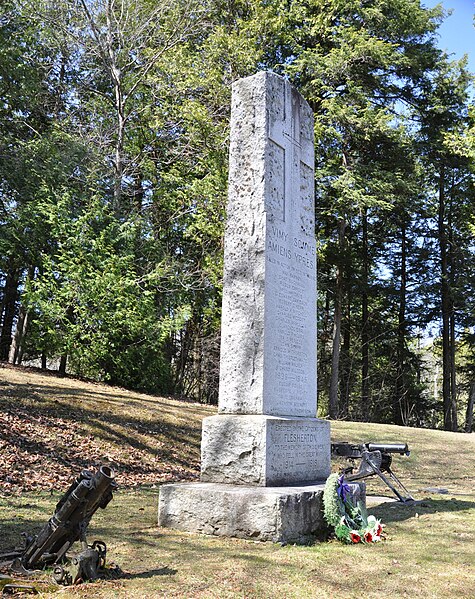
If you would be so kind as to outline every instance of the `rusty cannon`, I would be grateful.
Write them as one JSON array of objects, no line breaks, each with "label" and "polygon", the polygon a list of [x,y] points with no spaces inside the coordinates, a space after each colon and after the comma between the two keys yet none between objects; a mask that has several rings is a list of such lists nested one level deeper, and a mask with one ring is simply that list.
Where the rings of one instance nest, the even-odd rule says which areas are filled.
[{"label": "rusty cannon", "polygon": [[[83,470],[57,504],[53,515],[36,536],[26,538],[25,548],[16,560],[16,564],[27,570],[41,569],[47,566],[54,566],[53,575],[55,581],[61,584],[75,584],[82,581],[100,578],[105,569],[106,545],[101,541],[95,541],[89,546],[86,537],[87,528],[93,515],[99,508],[104,509],[113,498],[113,491],[117,488],[114,471],[106,466],[101,466],[95,474],[89,470]],[[81,543],[81,552],[66,560],[66,553],[77,540]]]}]

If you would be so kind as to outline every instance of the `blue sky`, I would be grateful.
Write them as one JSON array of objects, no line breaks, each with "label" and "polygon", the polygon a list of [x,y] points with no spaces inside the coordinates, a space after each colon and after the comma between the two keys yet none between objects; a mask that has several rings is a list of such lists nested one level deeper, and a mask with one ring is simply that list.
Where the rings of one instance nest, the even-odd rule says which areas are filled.
[{"label": "blue sky", "polygon": [[438,45],[442,49],[446,50],[449,54],[454,53],[453,58],[461,58],[464,54],[468,54],[469,60],[469,69],[475,73],[475,35],[474,20],[475,4],[474,0],[422,0],[421,4],[427,7],[433,7],[440,3],[442,4],[445,10],[453,9],[452,15],[446,19],[439,29],[440,40]]}]

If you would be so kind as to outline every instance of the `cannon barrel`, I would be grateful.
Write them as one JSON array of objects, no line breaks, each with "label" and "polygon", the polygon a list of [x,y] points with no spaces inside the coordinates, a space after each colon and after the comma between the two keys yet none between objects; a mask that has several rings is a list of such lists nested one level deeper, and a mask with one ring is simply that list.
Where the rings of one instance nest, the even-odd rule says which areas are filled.
[{"label": "cannon barrel", "polygon": [[396,453],[409,456],[410,452],[407,443],[393,443],[395,444],[387,443],[376,443],[371,442],[364,444],[369,452],[378,451],[382,453]]},{"label": "cannon barrel", "polygon": [[58,562],[73,543],[85,537],[85,532],[91,518],[100,506],[103,510],[112,499],[112,492],[116,487],[114,471],[107,466],[103,466],[94,474],[84,469],[57,504],[54,514],[39,533],[26,548],[21,558],[22,565],[26,568],[40,568],[45,565]]}]

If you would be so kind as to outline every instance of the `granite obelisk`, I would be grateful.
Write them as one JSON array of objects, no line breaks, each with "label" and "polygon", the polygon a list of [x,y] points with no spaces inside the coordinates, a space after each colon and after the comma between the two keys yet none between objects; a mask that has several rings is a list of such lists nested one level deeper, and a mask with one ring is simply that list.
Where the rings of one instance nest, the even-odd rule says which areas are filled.
[{"label": "granite obelisk", "polygon": [[285,79],[272,73],[263,72],[236,82],[233,86],[231,122],[229,186],[225,244],[220,379],[218,414],[203,420],[201,483],[166,485],[161,488],[159,518],[160,525],[217,534],[283,541],[302,541],[316,534],[322,526],[321,511],[322,483],[330,473],[330,428],[328,422],[317,419],[316,359],[316,252],[314,226],[314,173],[313,114],[307,102]]}]

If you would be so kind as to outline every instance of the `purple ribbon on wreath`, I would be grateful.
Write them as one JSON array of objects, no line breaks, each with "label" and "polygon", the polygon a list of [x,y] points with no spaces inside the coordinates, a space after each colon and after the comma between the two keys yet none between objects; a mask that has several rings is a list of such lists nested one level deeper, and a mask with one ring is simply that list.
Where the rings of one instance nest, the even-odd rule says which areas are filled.
[{"label": "purple ribbon on wreath", "polygon": [[345,503],[348,495],[352,492],[351,491],[349,484],[344,480],[344,476],[342,475],[338,478],[338,482],[337,493],[342,502]]}]

